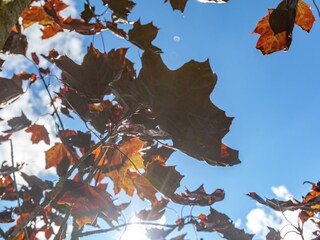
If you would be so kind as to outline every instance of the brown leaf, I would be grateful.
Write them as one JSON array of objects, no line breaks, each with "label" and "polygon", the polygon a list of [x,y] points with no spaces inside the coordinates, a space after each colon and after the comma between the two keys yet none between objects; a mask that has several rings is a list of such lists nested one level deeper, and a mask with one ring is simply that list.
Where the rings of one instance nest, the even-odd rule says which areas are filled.
[{"label": "brown leaf", "polygon": [[136,216],[141,219],[147,221],[153,221],[158,220],[164,215],[166,207],[170,200],[162,199],[160,201],[156,200],[157,201],[152,202],[151,210],[142,210],[138,213],[136,213]]},{"label": "brown leaf", "polygon": [[134,185],[137,191],[138,196],[143,200],[146,198],[147,199],[152,203],[156,201],[157,201],[156,195],[157,191],[149,181],[147,178],[138,174],[133,172],[126,173],[129,174],[132,181],[133,181],[133,185]]},{"label": "brown leaf", "polygon": [[152,111],[161,130],[168,133],[172,138],[174,146],[184,152],[193,157],[213,165],[228,166],[240,163],[238,156],[238,151],[231,149],[221,143],[221,140],[229,130],[232,118],[226,116],[225,112],[213,105],[210,100],[209,96],[215,85],[218,77],[212,72],[208,61],[200,63],[201,62],[191,61],[174,71],[169,70],[162,60],[160,56],[149,51],[145,51],[142,57],[142,67],[137,80],[123,79],[111,83],[112,89],[114,93],[119,99],[119,101],[125,102],[133,111],[140,108],[141,104]]},{"label": "brown leaf", "polygon": [[[187,1],[189,0],[170,0],[170,3],[174,11],[175,10],[180,10],[183,14]],[[168,0],[164,0],[165,4]]]},{"label": "brown leaf", "polygon": [[59,174],[57,175],[61,176],[65,174],[70,164],[74,164],[75,161],[72,154],[70,153],[68,149],[64,144],[60,143],[55,143],[55,145],[51,148],[49,150],[45,151],[46,165],[46,169],[50,168],[51,167],[56,167]]},{"label": "brown leaf", "polygon": [[134,75],[133,65],[125,56],[127,50],[125,49],[112,50],[107,54],[101,53],[91,45],[88,49],[88,51],[83,60],[83,64],[79,65],[66,56],[61,56],[53,60],[62,71],[62,82],[73,89],[82,93],[89,98],[98,99],[102,99],[105,94],[110,93],[108,84],[119,77],[125,77],[124,71],[130,75]]},{"label": "brown leaf", "polygon": [[31,53],[32,59],[36,65],[39,65],[39,61],[40,62],[38,57],[36,53],[34,52]]},{"label": "brown leaf", "polygon": [[266,237],[266,240],[280,240],[282,239],[279,231],[276,231],[274,228],[268,227],[269,231]]},{"label": "brown leaf", "polygon": [[22,34],[17,33],[12,31],[9,36],[4,45],[2,51],[6,53],[16,54],[20,54],[25,56],[27,49],[28,44],[26,36]]},{"label": "brown leaf", "polygon": [[225,196],[225,192],[221,189],[216,189],[213,193],[209,194],[207,194],[203,186],[202,184],[199,188],[192,192],[187,189],[186,189],[185,193],[181,194],[182,195],[175,194],[175,196],[171,200],[179,204],[188,205],[190,205],[209,206],[218,201],[222,201],[223,200]]},{"label": "brown leaf", "polygon": [[135,4],[133,1],[129,0],[103,0],[104,4],[109,7],[112,11],[112,18],[113,22],[118,23],[128,23],[127,16],[128,18],[128,15],[131,11],[134,8]]},{"label": "brown leaf", "polygon": [[143,25],[141,24],[140,20],[139,20],[134,23],[133,28],[134,29],[129,30],[128,35],[129,41],[136,45],[140,48],[145,50],[149,50],[155,53],[162,53],[161,49],[155,46],[151,43],[156,37],[158,33],[159,29],[152,24],[154,23],[150,23]]},{"label": "brown leaf", "polygon": [[95,16],[95,7],[91,7],[89,4],[85,3],[84,6],[84,11],[81,12],[81,18],[87,23],[89,23],[91,19]]},{"label": "brown leaf", "polygon": [[8,125],[12,128],[2,132],[7,133],[9,133],[10,134],[16,132],[25,128],[31,124],[31,121],[28,119],[27,118],[23,112],[22,112],[20,117],[15,117],[13,118],[8,121]]},{"label": "brown leaf", "polygon": [[12,217],[12,211],[5,210],[5,211],[0,212],[0,223],[9,223],[14,222],[14,219]]},{"label": "brown leaf", "polygon": [[196,226],[197,231],[212,232],[217,232],[223,235],[223,238],[230,240],[252,240],[252,239],[254,235],[250,234],[246,234],[244,231],[237,228],[234,225],[227,215],[221,213],[210,207],[210,214],[206,216],[203,214],[199,215],[200,222],[197,223]]},{"label": "brown leaf", "polygon": [[180,186],[180,182],[183,177],[180,173],[175,170],[175,166],[166,166],[162,163],[159,161],[155,161],[153,162],[148,164],[146,170],[145,176],[152,184],[157,190],[166,196],[171,198],[174,197],[175,190]]},{"label": "brown leaf", "polygon": [[86,224],[92,224],[96,218],[99,213],[101,213],[111,219],[116,221],[120,214],[117,208],[114,204],[112,199],[110,195],[99,187],[93,187],[86,183],[79,183],[68,180],[64,185],[61,191],[62,195],[57,199],[57,204],[68,204],[71,208],[71,215],[75,218],[78,225],[82,226]]},{"label": "brown leaf", "polygon": [[31,140],[33,144],[38,144],[42,139],[46,144],[50,145],[50,141],[47,130],[46,129],[43,125],[34,124],[30,126],[25,130],[28,133],[32,133],[31,138]]},{"label": "brown leaf", "polygon": [[0,106],[1,108],[10,103],[14,101],[22,94],[23,94],[22,83],[22,82],[19,78],[15,77],[11,78],[13,79],[1,78],[0,79]]}]

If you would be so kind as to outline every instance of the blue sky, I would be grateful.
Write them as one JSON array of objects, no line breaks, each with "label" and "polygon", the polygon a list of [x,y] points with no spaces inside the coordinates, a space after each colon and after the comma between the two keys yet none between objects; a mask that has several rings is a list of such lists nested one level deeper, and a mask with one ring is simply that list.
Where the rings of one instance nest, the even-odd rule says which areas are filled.
[{"label": "blue sky", "polygon": [[[289,51],[264,56],[254,47],[259,36],[251,34],[257,22],[267,14],[267,8],[277,7],[278,1],[258,1],[254,0],[238,1],[233,0],[226,4],[202,4],[194,0],[189,0],[184,14],[172,10],[169,4],[164,4],[162,0],[145,1],[136,0],[137,5],[129,17],[132,22],[140,18],[143,25],[152,21],[160,30],[154,44],[163,50],[162,57],[169,68],[175,69],[192,59],[203,61],[209,58],[212,69],[218,76],[218,82],[211,96],[213,103],[231,116],[235,117],[230,131],[223,140],[226,145],[239,150],[242,164],[232,167],[213,167],[193,159],[176,151],[169,163],[177,166],[178,170],[185,176],[181,185],[193,190],[203,183],[209,193],[218,188],[223,188],[226,192],[225,200],[213,206],[234,220],[241,219],[241,228],[246,227],[246,217],[251,210],[256,207],[256,203],[244,195],[253,190],[266,197],[275,197],[270,187],[284,185],[297,200],[309,190],[309,186],[301,185],[305,180],[316,181],[320,179],[315,170],[320,168],[319,154],[320,134],[320,108],[320,84],[318,74],[318,57],[320,50],[318,42],[320,38],[319,24],[317,20],[310,33],[306,33],[296,26],[294,30],[293,42]],[[107,49],[122,47],[130,47],[128,56],[139,67],[139,58],[143,51],[123,40],[119,39],[106,31],[103,35]],[[95,43],[102,49],[100,38],[96,37]],[[88,46],[92,38],[88,38],[83,45]],[[214,234],[209,239],[221,239]],[[210,210],[206,208],[202,211],[206,213]],[[194,239],[192,233],[189,238]]]}]

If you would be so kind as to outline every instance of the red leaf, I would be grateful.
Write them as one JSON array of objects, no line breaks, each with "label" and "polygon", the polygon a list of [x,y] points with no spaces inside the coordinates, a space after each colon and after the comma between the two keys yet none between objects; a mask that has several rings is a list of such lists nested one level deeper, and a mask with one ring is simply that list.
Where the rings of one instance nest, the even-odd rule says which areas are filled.
[{"label": "red leaf", "polygon": [[47,144],[49,145],[50,144],[50,140],[46,128],[42,125],[35,124],[30,126],[25,130],[28,133],[32,133],[31,140],[33,144],[37,144],[38,143],[42,140]]}]

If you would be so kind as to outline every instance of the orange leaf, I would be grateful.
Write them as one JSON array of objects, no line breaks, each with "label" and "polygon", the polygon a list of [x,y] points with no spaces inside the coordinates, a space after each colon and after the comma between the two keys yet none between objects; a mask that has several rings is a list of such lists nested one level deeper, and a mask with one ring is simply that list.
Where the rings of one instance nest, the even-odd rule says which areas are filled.
[{"label": "orange leaf", "polygon": [[37,144],[38,143],[42,140],[47,144],[49,145],[50,144],[50,140],[46,128],[42,125],[35,124],[30,126],[25,130],[28,133],[32,133],[31,140],[33,144]]},{"label": "orange leaf", "polygon": [[315,22],[315,18],[311,10],[310,6],[306,3],[300,0],[299,0],[296,12],[295,24],[296,24],[302,28],[304,30],[308,32],[310,31],[312,27],[314,22]]},{"label": "orange leaf", "polygon": [[284,50],[288,50],[289,46],[287,44],[287,35],[286,31],[275,34],[274,33],[270,26],[269,22],[270,16],[273,11],[273,9],[269,9],[268,15],[262,18],[258,23],[256,27],[253,32],[261,35],[258,40],[256,47],[258,49],[264,54],[269,54],[277,51]]},{"label": "orange leaf", "polygon": [[64,144],[60,143],[56,143],[55,146],[54,146],[47,151],[45,152],[46,160],[46,169],[50,168],[51,167],[56,167],[58,175],[60,176],[64,175],[67,171],[70,165],[70,164],[74,164],[74,159],[72,155]]}]

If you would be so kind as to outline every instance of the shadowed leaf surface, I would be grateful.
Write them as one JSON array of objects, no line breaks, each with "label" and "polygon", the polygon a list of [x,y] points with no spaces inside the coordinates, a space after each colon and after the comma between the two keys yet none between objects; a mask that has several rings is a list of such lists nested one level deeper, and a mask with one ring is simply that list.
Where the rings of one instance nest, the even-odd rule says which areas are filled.
[{"label": "shadowed leaf surface", "polygon": [[222,234],[224,239],[233,240],[252,240],[252,239],[254,235],[250,234],[246,234],[244,231],[237,228],[235,226],[232,222],[227,215],[224,214],[219,212],[212,208],[210,208],[210,214],[206,216],[206,215],[203,214],[199,215],[200,222],[198,222],[196,226],[197,230],[198,231],[213,232],[217,232]]},{"label": "shadowed leaf surface", "polygon": [[31,124],[31,121],[28,119],[27,118],[23,112],[22,113],[21,115],[22,116],[13,118],[8,121],[8,125],[12,128],[2,132],[7,133],[13,133],[25,128]]},{"label": "shadowed leaf surface", "polygon": [[170,200],[162,199],[159,202],[158,200],[153,202],[152,203],[151,210],[142,210],[138,213],[136,213],[136,216],[141,219],[147,221],[151,221],[158,220],[164,215],[166,207]]},{"label": "shadowed leaf surface", "polygon": [[80,226],[87,224],[92,224],[96,218],[99,213],[101,213],[107,217],[111,219],[116,221],[120,214],[117,208],[114,204],[112,199],[110,195],[102,189],[98,187],[93,187],[86,183],[79,183],[68,180],[64,185],[62,191],[61,189],[62,196],[57,199],[57,204],[68,204],[71,208],[71,213],[76,219],[77,224]]},{"label": "shadowed leaf surface", "polygon": [[10,103],[11,102],[15,101],[22,93],[23,95],[22,83],[20,79],[16,77],[11,78],[13,79],[1,78],[0,79],[0,106],[1,108]]},{"label": "shadowed leaf surface", "polygon": [[266,240],[280,240],[282,239],[279,231],[276,231],[274,228],[268,227],[269,231],[267,235],[266,236]]},{"label": "shadowed leaf surface", "polygon": [[2,51],[6,53],[17,54],[25,55],[27,50],[28,42],[27,44],[27,39],[25,35],[17,33],[12,31],[9,36],[4,45]]},{"label": "shadowed leaf surface", "polygon": [[154,23],[150,23],[142,25],[140,21],[141,20],[139,20],[134,23],[133,28],[128,33],[129,41],[136,45],[140,48],[142,49],[151,51],[155,53],[159,53],[163,52],[157,47],[153,45],[152,46],[152,42],[156,37],[158,33],[159,29],[152,24]]},{"label": "shadowed leaf surface", "polygon": [[180,186],[180,182],[183,177],[179,172],[175,170],[175,166],[166,166],[162,163],[159,161],[155,161],[153,162],[148,164],[146,170],[145,176],[153,185],[157,190],[166,196],[171,198],[174,197],[175,190]]},{"label": "shadowed leaf surface", "polygon": [[209,194],[207,194],[203,186],[202,184],[199,188],[194,191],[190,191],[186,189],[185,193],[181,194],[182,195],[175,194],[175,196],[171,199],[175,202],[179,204],[188,205],[190,205],[209,206],[218,201],[222,201],[224,199],[225,195],[224,191],[221,189],[216,189],[213,193]]},{"label": "shadowed leaf surface", "polygon": [[169,70],[162,60],[160,56],[149,51],[145,51],[142,57],[142,68],[139,74],[138,79],[125,82],[120,80],[112,83],[112,88],[114,93],[119,99],[123,101],[133,110],[137,109],[141,104],[152,111],[161,129],[171,135],[172,140],[175,147],[193,157],[207,162],[212,165],[229,166],[240,163],[238,156],[238,151],[232,149],[221,143],[222,139],[229,130],[232,118],[226,116],[225,112],[213,105],[210,100],[209,96],[215,85],[217,80],[216,76],[212,71],[208,61],[202,62],[190,61],[178,69],[173,71]]},{"label": "shadowed leaf surface", "polygon": [[[180,10],[183,14],[187,1],[189,0],[169,0],[171,5],[174,11],[175,10]],[[164,0],[165,3],[169,1],[168,0]]]},{"label": "shadowed leaf surface", "polygon": [[134,76],[133,65],[125,56],[127,49],[111,50],[108,54],[104,53],[101,53],[91,45],[88,49],[88,51],[83,60],[83,64],[79,65],[66,56],[61,56],[53,60],[62,71],[62,82],[73,89],[82,93],[89,98],[98,99],[102,99],[104,95],[110,92],[108,84],[119,77],[125,77],[124,71]]},{"label": "shadowed leaf surface", "polygon": [[128,15],[134,7],[136,5],[133,1],[129,0],[102,0],[104,4],[110,8],[113,12],[112,13],[112,18],[113,22],[120,23],[128,23],[127,16],[128,18]]}]

